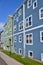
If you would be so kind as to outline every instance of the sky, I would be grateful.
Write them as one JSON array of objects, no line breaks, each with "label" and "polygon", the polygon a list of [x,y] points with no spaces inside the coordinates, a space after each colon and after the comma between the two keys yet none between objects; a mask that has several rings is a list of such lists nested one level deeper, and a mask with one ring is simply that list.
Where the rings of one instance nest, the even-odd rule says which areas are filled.
[{"label": "sky", "polygon": [[7,22],[8,15],[13,15],[18,7],[20,7],[20,6],[23,2],[25,0],[0,0],[0,31],[4,30],[3,29],[4,24]]}]

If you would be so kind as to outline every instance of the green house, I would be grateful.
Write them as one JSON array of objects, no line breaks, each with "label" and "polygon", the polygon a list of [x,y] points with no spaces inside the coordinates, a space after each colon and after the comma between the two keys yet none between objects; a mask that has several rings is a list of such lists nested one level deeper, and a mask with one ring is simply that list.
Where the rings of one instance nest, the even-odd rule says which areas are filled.
[{"label": "green house", "polygon": [[13,16],[8,16],[8,18],[6,24],[4,26],[4,49],[7,50],[14,52],[13,51]]}]

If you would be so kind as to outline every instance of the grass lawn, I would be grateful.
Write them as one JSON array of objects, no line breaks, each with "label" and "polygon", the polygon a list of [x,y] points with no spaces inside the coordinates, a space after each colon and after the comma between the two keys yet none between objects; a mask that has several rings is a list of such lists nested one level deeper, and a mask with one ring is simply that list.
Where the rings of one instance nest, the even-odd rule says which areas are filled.
[{"label": "grass lawn", "polygon": [[23,58],[21,58],[23,57],[17,54],[13,53],[10,54],[10,52],[3,50],[5,51],[1,51],[3,52],[14,59],[25,65],[43,65],[43,63],[40,63],[29,58],[25,58],[27,57]]}]

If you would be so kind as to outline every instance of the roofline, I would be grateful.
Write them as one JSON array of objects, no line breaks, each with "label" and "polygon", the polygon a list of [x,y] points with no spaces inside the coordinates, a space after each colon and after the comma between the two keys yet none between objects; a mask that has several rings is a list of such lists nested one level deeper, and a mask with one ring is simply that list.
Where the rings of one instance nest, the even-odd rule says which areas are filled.
[{"label": "roofline", "polygon": [[[13,15],[8,15],[8,19],[10,16],[12,19]],[[6,22],[3,27],[5,27],[7,24],[7,22]]]},{"label": "roofline", "polygon": [[14,16],[18,10],[22,7],[23,7],[23,4],[28,0],[24,0],[24,2],[20,5],[22,6],[18,7],[13,15]]}]

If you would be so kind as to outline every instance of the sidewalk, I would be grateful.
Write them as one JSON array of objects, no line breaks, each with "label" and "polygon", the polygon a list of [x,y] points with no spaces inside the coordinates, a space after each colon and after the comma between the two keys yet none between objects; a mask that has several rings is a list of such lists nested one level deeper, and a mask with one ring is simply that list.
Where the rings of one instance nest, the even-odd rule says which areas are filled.
[{"label": "sidewalk", "polygon": [[22,64],[8,56],[2,52],[0,52],[0,57],[9,65],[24,65]]}]

